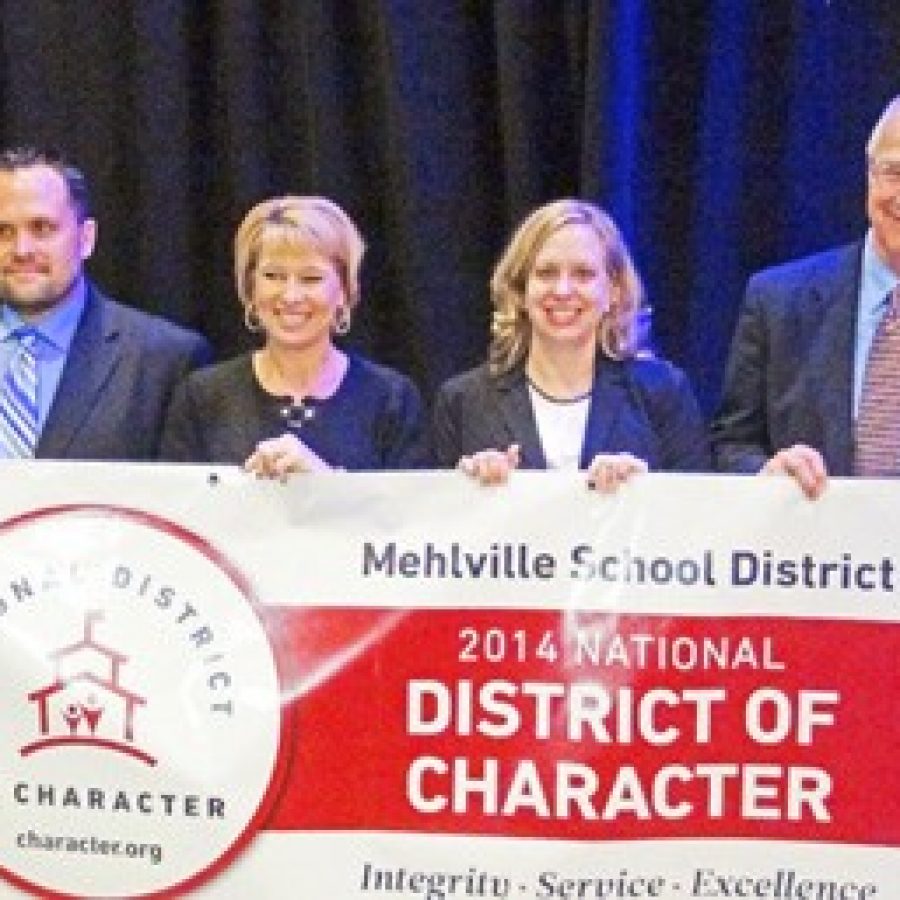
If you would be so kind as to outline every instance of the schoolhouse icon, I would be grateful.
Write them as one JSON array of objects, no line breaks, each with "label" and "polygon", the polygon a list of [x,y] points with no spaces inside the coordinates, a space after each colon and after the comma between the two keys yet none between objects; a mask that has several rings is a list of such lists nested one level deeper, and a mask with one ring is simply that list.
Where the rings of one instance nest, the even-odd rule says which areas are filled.
[{"label": "schoolhouse icon", "polygon": [[27,700],[35,706],[39,738],[21,748],[20,753],[24,756],[42,750],[78,745],[125,753],[153,766],[157,761],[135,744],[135,718],[138,708],[146,705],[146,698],[122,686],[121,674],[128,661],[128,656],[98,641],[94,631],[103,618],[103,612],[90,611],[85,614],[83,632],[80,639],[49,654],[48,659],[53,664],[55,675],[49,683],[27,695]]}]

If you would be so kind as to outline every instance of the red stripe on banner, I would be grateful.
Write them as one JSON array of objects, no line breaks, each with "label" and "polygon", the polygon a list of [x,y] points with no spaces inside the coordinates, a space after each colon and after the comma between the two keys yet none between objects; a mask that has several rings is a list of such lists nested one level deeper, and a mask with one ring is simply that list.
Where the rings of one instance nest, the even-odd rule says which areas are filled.
[{"label": "red stripe on banner", "polygon": [[295,711],[291,766],[282,796],[266,827],[271,830],[389,830],[580,839],[739,837],[900,845],[900,769],[893,760],[900,737],[895,705],[900,679],[897,665],[898,625],[786,619],[654,617],[577,612],[272,608],[268,617],[289,677],[284,689]]}]

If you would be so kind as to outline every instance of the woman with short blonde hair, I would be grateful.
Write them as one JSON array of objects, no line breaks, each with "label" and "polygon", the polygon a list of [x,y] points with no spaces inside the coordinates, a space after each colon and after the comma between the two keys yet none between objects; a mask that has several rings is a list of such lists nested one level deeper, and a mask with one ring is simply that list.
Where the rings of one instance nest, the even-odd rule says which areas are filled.
[{"label": "woman with short blonde hair", "polygon": [[313,196],[289,196],[264,200],[249,211],[237,231],[234,242],[235,279],[238,296],[246,312],[252,309],[252,281],[263,246],[279,241],[298,246],[304,244],[314,247],[333,262],[343,284],[348,312],[352,313],[359,300],[359,271],[366,247],[357,227],[342,209],[330,199]]},{"label": "woman with short blonde hair", "polygon": [[283,477],[293,472],[339,468],[359,470],[412,468],[422,466],[427,459],[420,394],[406,376],[337,347],[335,337],[346,333],[360,298],[358,274],[366,246],[355,224],[337,204],[323,197],[286,196],[265,200],[251,209],[236,232],[234,269],[236,288],[247,328],[263,337],[259,349],[192,375],[180,386],[172,402],[162,444],[162,458],[173,461],[243,463],[247,470],[263,476]]}]

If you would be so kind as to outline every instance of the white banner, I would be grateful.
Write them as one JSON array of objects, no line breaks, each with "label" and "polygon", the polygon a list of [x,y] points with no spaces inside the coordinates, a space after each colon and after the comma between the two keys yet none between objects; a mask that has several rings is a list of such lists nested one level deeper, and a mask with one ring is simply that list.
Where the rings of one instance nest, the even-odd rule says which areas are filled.
[{"label": "white banner", "polygon": [[0,470],[0,668],[6,693],[0,725],[0,896],[132,897],[145,896],[356,898],[772,898],[776,900],[885,900],[900,891],[900,777],[896,770],[900,488],[892,483],[834,481],[821,501],[810,503],[788,479],[658,475],[638,478],[611,497],[593,494],[579,476],[517,473],[505,488],[481,489],[457,473],[301,476],[285,484],[260,482],[229,468],[7,462]]}]

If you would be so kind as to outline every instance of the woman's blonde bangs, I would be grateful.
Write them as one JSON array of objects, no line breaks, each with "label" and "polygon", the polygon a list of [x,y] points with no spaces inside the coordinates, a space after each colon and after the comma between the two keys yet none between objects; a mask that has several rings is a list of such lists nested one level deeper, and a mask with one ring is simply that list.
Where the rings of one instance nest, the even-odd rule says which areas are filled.
[{"label": "woman's blonde bangs", "polygon": [[246,306],[252,302],[251,292],[252,276],[265,247],[283,247],[299,250],[312,249],[332,260],[341,277],[349,306],[355,306],[359,297],[359,270],[365,250],[365,244],[356,226],[336,203],[320,197],[289,197],[266,200],[250,210],[239,228],[235,238],[235,278],[240,301]]}]

